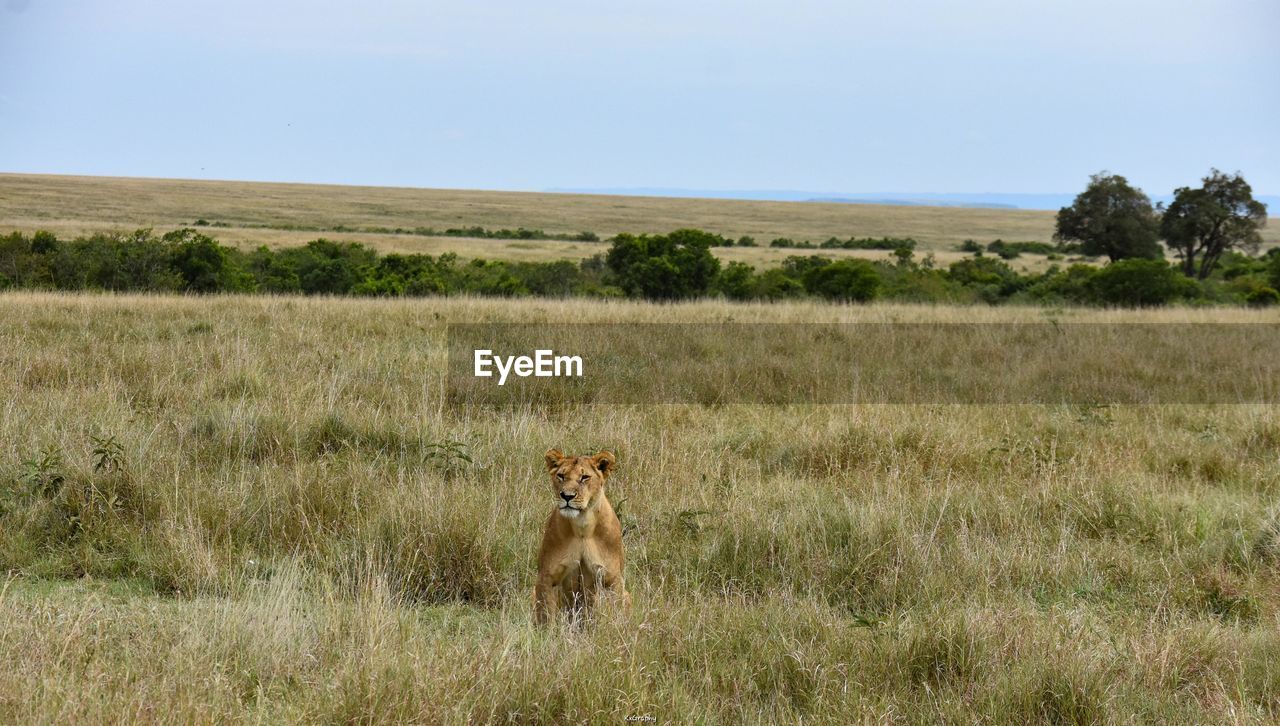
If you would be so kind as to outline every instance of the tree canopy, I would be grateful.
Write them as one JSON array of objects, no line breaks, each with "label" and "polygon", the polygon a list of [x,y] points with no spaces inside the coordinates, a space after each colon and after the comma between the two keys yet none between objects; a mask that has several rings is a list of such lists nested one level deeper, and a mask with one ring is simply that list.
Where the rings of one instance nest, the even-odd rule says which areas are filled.
[{"label": "tree canopy", "polygon": [[1183,187],[1176,190],[1174,199],[1162,217],[1161,232],[1171,249],[1175,250],[1182,261],[1183,271],[1186,275],[1206,279],[1225,252],[1232,249],[1243,249],[1251,253],[1256,252],[1261,242],[1259,231],[1266,222],[1266,206],[1253,199],[1251,187],[1238,173],[1231,176],[1213,168],[1198,188]]},{"label": "tree canopy", "polygon": [[615,238],[606,258],[608,267],[617,279],[617,283],[627,294],[657,300],[670,300],[702,296],[707,293],[720,270],[720,262],[709,249],[721,237],[700,230],[680,229],[665,235],[640,235],[620,234]]},{"label": "tree canopy", "polygon": [[1102,172],[1092,176],[1086,190],[1077,196],[1071,206],[1060,209],[1057,218],[1055,238],[1060,241],[1080,241],[1082,253],[1090,256],[1105,255],[1112,261],[1130,258],[1158,259],[1164,256],[1159,243],[1159,222],[1149,197],[1139,189],[1132,187],[1123,176]]}]

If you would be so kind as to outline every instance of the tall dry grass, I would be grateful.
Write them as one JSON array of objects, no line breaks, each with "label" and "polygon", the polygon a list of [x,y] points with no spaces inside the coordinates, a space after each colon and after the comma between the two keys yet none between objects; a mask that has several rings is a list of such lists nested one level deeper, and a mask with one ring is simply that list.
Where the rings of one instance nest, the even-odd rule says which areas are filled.
[{"label": "tall dry grass", "polygon": [[[595,722],[649,714],[661,721],[741,721],[1252,722],[1280,717],[1277,477],[1280,472],[1280,418],[1270,406],[637,406],[456,410],[443,404],[444,324],[450,321],[996,321],[1041,319],[1043,310],[877,306],[594,303],[455,299],[409,301],[78,296],[23,293],[0,295],[0,562],[6,572],[0,605],[0,719],[50,721]],[[530,626],[529,587],[547,496],[539,454],[552,445],[575,451],[613,448],[621,465],[608,493],[622,513],[635,613],[576,632]],[[1058,320],[1272,322],[1265,311],[1167,310],[1148,312],[1055,310]]]}]

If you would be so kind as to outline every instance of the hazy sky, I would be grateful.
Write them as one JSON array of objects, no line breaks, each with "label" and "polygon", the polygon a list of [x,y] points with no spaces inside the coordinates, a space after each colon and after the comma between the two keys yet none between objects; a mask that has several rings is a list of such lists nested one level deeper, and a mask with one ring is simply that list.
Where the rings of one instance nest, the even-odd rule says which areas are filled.
[{"label": "hazy sky", "polygon": [[1273,0],[909,0],[866,2],[819,0],[551,0],[334,2],[320,0],[0,0],[0,171],[40,172],[512,189],[638,186],[795,189],[846,192],[1075,192],[1101,168],[1122,173],[1154,195],[1196,182],[1211,166],[1242,171],[1259,193],[1280,193],[1280,2]]}]

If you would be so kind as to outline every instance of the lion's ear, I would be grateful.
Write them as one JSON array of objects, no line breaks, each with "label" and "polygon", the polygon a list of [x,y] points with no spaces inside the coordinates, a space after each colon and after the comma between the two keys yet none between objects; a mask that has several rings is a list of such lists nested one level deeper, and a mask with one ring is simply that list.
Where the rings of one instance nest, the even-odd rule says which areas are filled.
[{"label": "lion's ear", "polygon": [[549,449],[545,455],[545,461],[547,469],[550,472],[554,471],[559,468],[561,461],[565,458],[563,453],[557,449]]},{"label": "lion's ear", "polygon": [[606,451],[601,451],[591,458],[595,467],[606,477],[610,475],[616,467],[616,458],[613,453]]}]

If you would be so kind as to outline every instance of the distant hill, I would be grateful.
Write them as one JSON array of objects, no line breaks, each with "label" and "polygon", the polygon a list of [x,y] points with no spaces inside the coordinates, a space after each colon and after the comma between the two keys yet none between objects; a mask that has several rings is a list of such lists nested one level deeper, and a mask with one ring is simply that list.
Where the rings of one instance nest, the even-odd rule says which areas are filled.
[{"label": "distant hill", "polygon": [[820,197],[804,200],[812,202],[862,204],[905,206],[935,206],[996,209],[1019,209],[1018,205],[997,203],[963,202],[942,201],[915,199],[881,198]]},{"label": "distant hill", "polygon": [[[997,209],[1057,210],[1072,203],[1075,193],[1009,193],[995,192],[973,193],[908,193],[886,192],[859,193],[819,192],[788,190],[712,190],[654,187],[631,187],[627,188],[556,188],[547,191],[559,193],[598,194],[634,196],[812,202],[914,206],[931,206]],[[1271,216],[1280,215],[1280,195],[1256,195],[1257,199],[1267,205]],[[1168,203],[1173,199],[1171,194],[1152,196],[1153,201]]]}]

